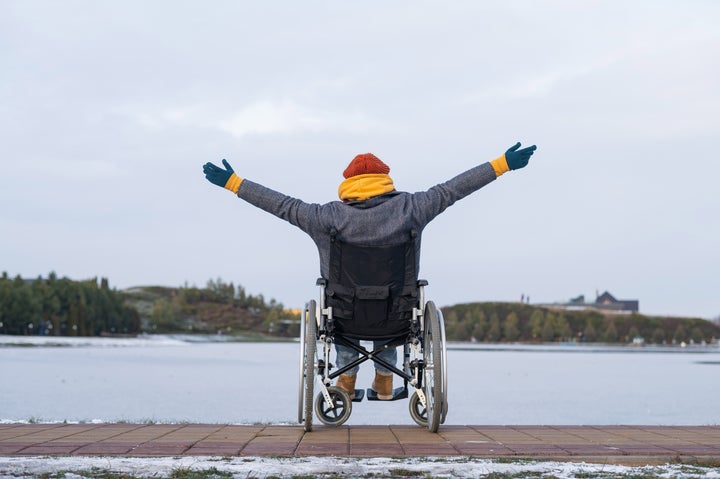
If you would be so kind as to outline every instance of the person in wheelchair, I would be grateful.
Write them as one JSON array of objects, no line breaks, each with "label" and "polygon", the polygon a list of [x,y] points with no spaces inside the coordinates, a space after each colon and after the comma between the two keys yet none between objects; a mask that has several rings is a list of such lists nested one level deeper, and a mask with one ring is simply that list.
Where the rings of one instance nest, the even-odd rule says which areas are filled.
[{"label": "person in wheelchair", "polygon": [[[223,168],[208,162],[203,167],[204,174],[211,183],[229,190],[245,201],[298,227],[312,238],[318,248],[322,278],[331,278],[331,261],[333,245],[338,241],[351,245],[382,246],[408,243],[408,233],[413,232],[412,242],[415,263],[412,275],[419,270],[421,232],[427,224],[451,205],[488,184],[506,172],[525,167],[536,149],[535,145],[521,149],[519,141],[498,158],[474,167],[445,182],[420,192],[410,193],[397,191],[389,174],[390,167],[371,153],[357,155],[343,172],[344,180],[339,184],[338,193],[340,200],[322,204],[309,204],[238,176],[226,160],[222,160]],[[372,387],[380,400],[388,400],[393,398],[393,373],[374,361],[376,372]],[[359,354],[350,347],[335,342],[337,367],[342,368],[356,360]],[[352,398],[355,393],[355,381],[359,365],[338,376],[336,385],[346,391]],[[397,362],[397,347],[390,347],[377,355],[391,366]],[[374,346],[376,350],[385,343],[376,339]],[[359,339],[349,338],[353,342],[359,343]]]}]

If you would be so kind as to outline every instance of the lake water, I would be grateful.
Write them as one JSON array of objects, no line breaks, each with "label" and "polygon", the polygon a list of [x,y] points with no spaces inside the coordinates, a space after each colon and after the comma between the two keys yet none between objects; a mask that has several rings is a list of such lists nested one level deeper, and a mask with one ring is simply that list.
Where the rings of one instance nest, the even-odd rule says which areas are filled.
[{"label": "lake water", "polygon": [[[297,423],[298,343],[197,342],[174,338],[97,340],[75,340],[72,347],[1,347],[21,339],[0,336],[0,421],[92,421],[238,423]],[[624,424],[633,425],[720,425],[720,349],[716,346],[668,349],[571,346],[499,346],[450,344],[448,352],[449,413],[445,424],[512,425]],[[408,412],[408,400],[390,402],[355,403],[348,424],[414,424]],[[366,362],[359,373],[358,387],[368,387],[372,379],[372,365]]]}]

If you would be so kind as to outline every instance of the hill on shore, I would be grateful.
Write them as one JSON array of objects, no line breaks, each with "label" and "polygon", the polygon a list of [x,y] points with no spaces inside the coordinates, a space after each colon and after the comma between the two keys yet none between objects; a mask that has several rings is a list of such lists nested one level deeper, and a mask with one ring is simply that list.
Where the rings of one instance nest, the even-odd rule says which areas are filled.
[{"label": "hill on shore", "polygon": [[[720,338],[720,325],[698,318],[684,318],[611,313],[595,310],[576,311],[556,309],[521,303],[477,302],[443,307],[447,339],[453,341],[524,342],[570,341],[620,343],[638,342],[658,344],[711,343]],[[298,336],[300,311],[289,310],[273,300],[267,303],[262,296],[248,296],[240,286],[239,293],[232,294],[232,286],[218,282],[205,289],[190,288],[142,287],[125,291],[126,304],[139,312],[143,330],[150,332],[248,334],[279,336]]]}]

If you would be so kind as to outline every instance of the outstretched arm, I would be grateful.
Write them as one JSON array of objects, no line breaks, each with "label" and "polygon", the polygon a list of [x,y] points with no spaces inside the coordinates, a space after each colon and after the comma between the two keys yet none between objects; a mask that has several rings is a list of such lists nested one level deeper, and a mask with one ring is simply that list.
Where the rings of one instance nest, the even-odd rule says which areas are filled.
[{"label": "outstretched arm", "polygon": [[309,204],[253,182],[239,177],[227,161],[223,158],[224,169],[217,166],[212,163],[206,163],[203,167],[203,171],[209,182],[231,191],[249,203],[290,223],[307,232],[314,229],[321,228],[320,223],[322,215],[320,211],[323,206],[315,204]]},{"label": "outstretched arm", "polygon": [[530,158],[536,149],[535,145],[520,150],[519,142],[507,150],[505,154],[496,159],[477,166],[465,172],[446,182],[437,185],[424,192],[415,193],[413,197],[415,213],[422,224],[426,224],[454,203],[485,186],[507,171],[519,169],[527,166]]}]

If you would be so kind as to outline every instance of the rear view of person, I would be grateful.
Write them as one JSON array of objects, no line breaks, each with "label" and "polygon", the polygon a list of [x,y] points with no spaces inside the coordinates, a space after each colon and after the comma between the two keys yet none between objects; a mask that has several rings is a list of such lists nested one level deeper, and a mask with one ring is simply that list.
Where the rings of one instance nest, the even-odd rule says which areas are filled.
[{"label": "rear view of person", "polygon": [[[525,167],[536,149],[535,145],[521,149],[517,142],[500,157],[472,168],[447,181],[420,192],[409,193],[396,190],[388,165],[371,153],[357,155],[343,172],[344,179],[338,187],[339,200],[323,204],[311,204],[283,194],[237,175],[226,160],[222,160],[223,168],[207,162],[202,171],[211,183],[229,190],[245,201],[298,227],[312,238],[318,248],[321,277],[327,280],[333,275],[332,252],[334,242],[371,247],[381,247],[406,243],[410,237],[414,249],[412,273],[416,282],[419,268],[422,231],[428,223],[454,203],[490,183],[506,172]],[[372,387],[380,400],[391,400],[393,392],[393,372],[375,362],[375,374]],[[357,359],[358,353],[352,348],[335,343],[337,368],[345,367]],[[338,377],[336,384],[352,397],[355,390],[356,375],[360,366],[356,366]],[[397,361],[397,348],[391,347],[377,355],[385,362],[394,365]],[[375,350],[384,343],[382,339],[374,342]]]}]

